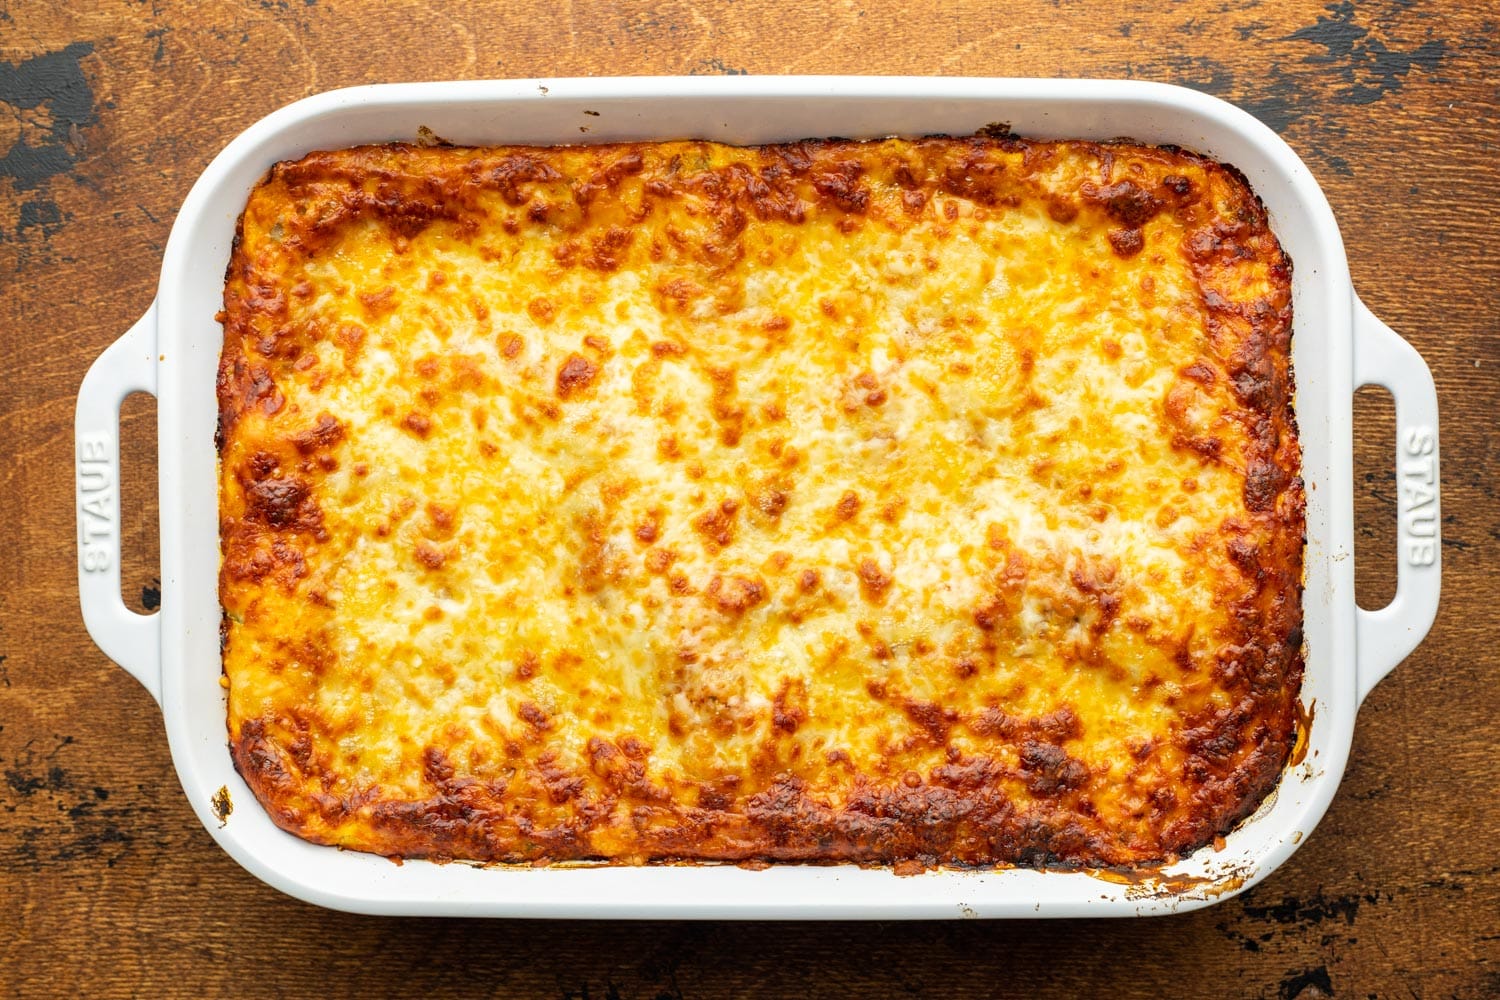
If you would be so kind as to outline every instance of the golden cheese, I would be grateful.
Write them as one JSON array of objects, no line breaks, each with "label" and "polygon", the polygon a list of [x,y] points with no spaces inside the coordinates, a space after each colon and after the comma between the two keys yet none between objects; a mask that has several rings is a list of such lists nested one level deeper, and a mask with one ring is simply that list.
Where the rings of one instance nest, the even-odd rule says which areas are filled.
[{"label": "golden cheese", "polygon": [[914,863],[1143,864],[1186,853],[1225,831],[1273,786],[1293,742],[1300,675],[1303,498],[1291,401],[1289,267],[1249,186],[1232,170],[1187,152],[1129,145],[980,137],[738,148],[695,141],[564,148],[357,148],[279,164],[249,198],[227,279],[220,381],[222,597],[231,745],[241,772],[279,825],[315,841],[392,855],[504,860],[809,859]]}]

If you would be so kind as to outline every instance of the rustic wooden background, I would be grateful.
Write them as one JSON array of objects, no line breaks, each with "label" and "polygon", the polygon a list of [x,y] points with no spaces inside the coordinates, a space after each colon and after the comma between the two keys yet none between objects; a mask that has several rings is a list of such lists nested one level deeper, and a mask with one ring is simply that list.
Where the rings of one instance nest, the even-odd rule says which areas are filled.
[{"label": "rustic wooden background", "polygon": [[[1497,595],[1500,374],[1500,157],[1500,8],[1451,0],[1374,0],[1367,2],[1192,0],[1133,15],[1122,6],[1021,0],[1001,5],[797,0],[670,0],[650,6],[522,0],[446,5],[412,0],[262,0],[244,3],[0,0],[0,501],[10,532],[0,563],[0,996],[528,995],[605,998],[804,995],[1398,997],[1500,997],[1500,687]],[[1356,285],[1374,311],[1410,338],[1432,366],[1442,393],[1446,580],[1442,612],[1431,636],[1364,704],[1347,776],[1328,816],[1299,854],[1257,889],[1202,912],[1157,920],[930,924],[635,924],[373,919],[321,911],[267,889],[218,851],[188,809],[170,763],[159,712],[144,691],[96,651],[80,624],[74,578],[71,427],[75,392],[88,363],[150,304],[168,227],[192,180],[233,134],[280,105],[322,89],[373,81],[646,73],[683,74],[816,72],[1138,77],[1187,84],[1236,101],[1282,132],[1320,178],[1344,231]],[[1394,587],[1390,401],[1365,392],[1358,397],[1358,581],[1366,604],[1382,603]],[[154,406],[134,399],[125,408],[126,595],[137,607],[156,604]]]}]

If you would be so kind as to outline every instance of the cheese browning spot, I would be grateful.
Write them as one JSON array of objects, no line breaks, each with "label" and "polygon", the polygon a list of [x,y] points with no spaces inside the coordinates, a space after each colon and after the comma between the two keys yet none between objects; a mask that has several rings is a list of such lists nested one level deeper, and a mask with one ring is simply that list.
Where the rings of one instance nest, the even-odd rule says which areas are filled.
[{"label": "cheese browning spot", "polygon": [[721,577],[715,575],[708,585],[706,595],[718,610],[730,614],[740,614],[761,603],[766,599],[767,591],[763,582],[756,578],[741,576]]},{"label": "cheese browning spot", "polygon": [[840,497],[835,508],[836,518],[841,521],[851,520],[858,513],[860,506],[860,499],[857,493],[851,490],[847,490]]},{"label": "cheese browning spot", "polygon": [[559,369],[556,378],[557,393],[560,398],[567,399],[589,386],[598,374],[598,367],[590,361],[577,354],[571,354]]},{"label": "cheese browning spot", "polygon": [[272,821],[311,841],[386,855],[539,864],[566,860],[880,863],[908,872],[936,865],[1128,866],[1162,862],[1216,842],[1274,786],[1297,738],[1304,503],[1290,364],[1290,266],[1241,175],[1194,153],[1122,143],[1035,142],[1001,131],[960,139],[795,142],[747,149],[693,141],[548,148],[358,147],[276,165],[246,204],[226,281],[217,387],[223,667],[232,758]]}]

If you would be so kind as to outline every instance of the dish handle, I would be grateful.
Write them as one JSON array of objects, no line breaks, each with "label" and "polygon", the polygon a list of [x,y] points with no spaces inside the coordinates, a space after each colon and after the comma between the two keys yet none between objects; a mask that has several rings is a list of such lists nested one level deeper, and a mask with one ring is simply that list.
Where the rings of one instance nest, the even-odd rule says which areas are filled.
[{"label": "dish handle", "polygon": [[1441,567],[1441,534],[1437,396],[1431,372],[1417,351],[1354,297],[1354,388],[1372,384],[1386,388],[1394,398],[1396,411],[1396,474],[1398,557],[1397,591],[1391,602],[1379,610],[1356,609],[1356,682],[1359,701],[1418,645],[1433,625],[1439,604]]},{"label": "dish handle", "polygon": [[84,622],[95,643],[112,660],[141,682],[159,705],[161,700],[160,631],[158,616],[137,614],[124,606],[120,586],[121,528],[120,509],[119,412],[122,401],[133,392],[157,393],[157,310],[155,301],[145,314],[93,362],[80,387],[75,418],[75,469],[79,591]]}]

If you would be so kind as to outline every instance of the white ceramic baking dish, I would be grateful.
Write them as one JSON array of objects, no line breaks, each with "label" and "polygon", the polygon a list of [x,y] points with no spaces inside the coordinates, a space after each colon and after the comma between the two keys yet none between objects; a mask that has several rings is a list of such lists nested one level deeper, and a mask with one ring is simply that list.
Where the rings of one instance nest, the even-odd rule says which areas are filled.
[{"label": "white ceramic baking dish", "polygon": [[[162,707],[172,755],[186,794],[211,835],[245,868],[287,893],[324,906],[374,913],[617,918],[906,918],[1134,915],[1192,909],[1256,883],[1287,858],[1325,812],[1341,779],[1360,700],[1426,635],[1437,609],[1439,585],[1437,412],[1433,381],[1419,354],[1362,306],[1351,287],[1343,246],[1330,207],[1304,164],[1275,133],[1242,111],[1192,90],[1139,82],[948,78],[730,77],[536,80],[373,86],[330,92],[292,104],[257,123],[228,145],[193,186],[171,231],[155,303],[94,363],[80,390],[76,426],[79,575],[84,619],[99,647],[145,685]],[[566,143],[695,137],[745,144],[807,137],[964,134],[998,121],[1031,138],[1131,138],[1192,148],[1238,166],[1259,193],[1294,264],[1296,409],[1303,442],[1308,504],[1305,608],[1307,751],[1257,813],[1212,847],[1158,872],[1123,879],[1119,874],[1028,870],[938,871],[912,876],[852,866],[775,866],[758,872],[731,866],[488,868],[388,860],[304,843],[276,828],[239,778],[228,755],[218,647],[215,369],[222,331],[215,320],[236,219],[253,185],[273,163],[322,148],[417,137],[423,126],[455,143]],[[1400,560],[1397,597],[1379,612],[1358,609],[1354,598],[1351,393],[1364,383],[1386,386],[1396,398]],[[121,398],[137,390],[158,396],[162,605],[159,614],[139,617],[122,606],[119,583],[118,414]],[[221,790],[226,790],[233,812],[221,817]]]}]

